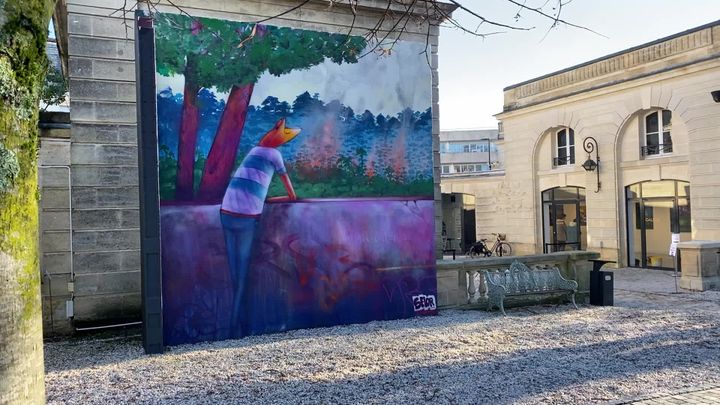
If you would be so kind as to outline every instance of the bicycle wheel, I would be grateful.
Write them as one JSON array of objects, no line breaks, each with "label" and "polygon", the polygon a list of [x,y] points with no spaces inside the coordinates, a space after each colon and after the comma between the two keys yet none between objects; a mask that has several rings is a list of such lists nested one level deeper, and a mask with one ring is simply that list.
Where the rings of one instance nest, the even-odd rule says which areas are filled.
[{"label": "bicycle wheel", "polygon": [[511,245],[505,242],[500,242],[498,246],[496,247],[495,252],[496,256],[500,257],[507,256],[511,256],[512,254],[512,250]]}]

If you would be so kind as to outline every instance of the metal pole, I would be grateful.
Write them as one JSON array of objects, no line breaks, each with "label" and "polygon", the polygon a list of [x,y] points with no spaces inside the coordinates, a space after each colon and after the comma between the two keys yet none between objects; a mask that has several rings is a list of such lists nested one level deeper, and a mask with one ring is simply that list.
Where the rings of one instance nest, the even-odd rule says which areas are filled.
[{"label": "metal pole", "polygon": [[677,253],[676,251],[675,256],[673,256],[674,262],[674,273],[675,289],[675,293],[679,293],[678,282],[678,264]]},{"label": "metal pole", "polygon": [[488,171],[492,170],[491,169],[491,160],[490,143],[491,141],[489,137],[487,140],[487,152],[488,158],[487,162],[488,166]]},{"label": "metal pole", "polygon": [[155,50],[153,20],[147,10],[137,10],[135,14],[136,23],[135,27],[137,116],[140,206],[141,248],[141,284],[143,327],[143,346],[147,354],[162,353],[164,349],[163,338],[162,298],[162,278],[160,248],[160,225],[156,107]]}]

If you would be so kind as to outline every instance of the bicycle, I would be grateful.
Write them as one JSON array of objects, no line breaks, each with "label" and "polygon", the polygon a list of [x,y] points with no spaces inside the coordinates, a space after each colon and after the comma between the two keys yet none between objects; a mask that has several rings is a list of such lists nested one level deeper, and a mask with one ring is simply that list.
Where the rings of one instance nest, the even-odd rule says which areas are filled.
[{"label": "bicycle", "polygon": [[486,243],[488,239],[484,238],[476,242],[470,247],[466,253],[466,255],[472,258],[480,256],[489,257],[494,254],[499,257],[508,256],[512,255],[512,246],[506,241],[506,234],[498,233],[492,233],[497,237],[491,249],[487,247]]}]

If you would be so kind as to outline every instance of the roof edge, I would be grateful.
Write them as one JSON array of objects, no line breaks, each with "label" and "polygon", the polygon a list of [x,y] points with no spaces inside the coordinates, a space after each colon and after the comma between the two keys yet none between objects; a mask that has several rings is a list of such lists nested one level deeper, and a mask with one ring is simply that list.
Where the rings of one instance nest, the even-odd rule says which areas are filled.
[{"label": "roof edge", "polygon": [[645,43],[628,48],[578,64],[521,82],[504,87],[502,91],[507,91],[518,87],[538,81],[560,74],[564,73],[602,61],[608,59],[627,53],[631,52],[664,42],[682,36],[716,26],[720,25],[720,20],[715,20],[715,21],[664,37]]}]

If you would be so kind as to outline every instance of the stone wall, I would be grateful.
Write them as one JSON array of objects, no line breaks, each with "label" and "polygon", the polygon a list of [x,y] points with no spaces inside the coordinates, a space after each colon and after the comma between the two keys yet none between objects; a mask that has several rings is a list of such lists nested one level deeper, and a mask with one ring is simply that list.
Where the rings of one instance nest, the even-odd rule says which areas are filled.
[{"label": "stone wall", "polygon": [[41,136],[39,160],[39,177],[41,190],[40,209],[40,243],[41,249],[40,266],[42,281],[43,315],[44,331],[46,335],[70,332],[70,327],[66,317],[66,301],[72,298],[67,286],[70,279],[70,213],[69,188],[70,142],[69,138],[55,136],[51,133]]},{"label": "stone wall", "polygon": [[[57,154],[50,149],[63,149],[53,160],[72,166],[72,234],[68,228],[67,193],[68,182],[61,168],[44,170],[43,202],[45,226],[43,236],[43,271],[52,274],[52,288],[45,289],[46,319],[52,312],[55,331],[70,331],[70,324],[65,318],[65,302],[71,295],[68,286],[70,274],[70,242],[73,248],[75,320],[91,322],[140,317],[140,273],[138,187],[136,128],[134,43],[132,12],[125,15],[116,11],[124,3],[120,0],[67,0],[68,66],[71,100],[70,104],[72,128],[70,140],[62,145],[46,141],[48,159]],[[355,22],[346,4],[339,3],[329,9],[326,1],[312,1],[300,9],[273,20],[273,24],[302,28],[346,33],[352,23],[358,35],[375,26],[387,3],[361,0]],[[190,15],[250,21],[279,14],[298,4],[288,0],[255,1],[187,0],[179,3]],[[423,42],[429,40],[430,62],[432,66],[433,147],[436,211],[436,255],[441,255],[440,167],[439,158],[439,127],[437,57],[438,29],[434,26],[409,24],[402,39]],[[160,2],[159,11],[178,12],[166,2]],[[394,22],[387,20],[382,28],[389,29]]]}]

